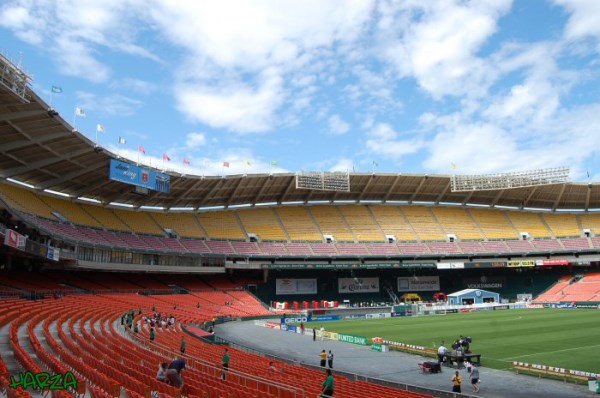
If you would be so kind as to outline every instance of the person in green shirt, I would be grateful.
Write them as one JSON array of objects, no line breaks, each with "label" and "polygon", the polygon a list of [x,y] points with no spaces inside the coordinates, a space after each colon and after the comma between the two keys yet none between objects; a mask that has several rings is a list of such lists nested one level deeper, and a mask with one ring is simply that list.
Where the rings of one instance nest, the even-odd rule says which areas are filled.
[{"label": "person in green shirt", "polygon": [[222,360],[222,368],[223,370],[221,378],[224,380],[226,379],[226,374],[228,370],[229,366],[230,358],[228,351],[228,350],[226,347]]},{"label": "person in green shirt", "polygon": [[149,337],[151,342],[153,342],[155,339],[155,332],[154,328],[151,328],[150,330]]},{"label": "person in green shirt", "polygon": [[327,369],[326,372],[327,376],[323,382],[322,385],[322,392],[321,397],[325,398],[332,397],[334,393],[334,380],[333,378],[331,369]]},{"label": "person in green shirt", "polygon": [[138,323],[136,321],[133,331],[135,332],[133,333],[138,333],[139,331]]},{"label": "person in green shirt", "polygon": [[187,345],[185,338],[186,337],[182,337],[181,345],[180,348],[181,354],[185,354],[186,348],[186,343]]}]

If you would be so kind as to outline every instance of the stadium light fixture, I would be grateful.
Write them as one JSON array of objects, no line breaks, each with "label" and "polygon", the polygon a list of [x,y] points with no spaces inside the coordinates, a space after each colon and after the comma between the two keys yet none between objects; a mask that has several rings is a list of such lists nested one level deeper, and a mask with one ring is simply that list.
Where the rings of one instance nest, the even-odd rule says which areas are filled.
[{"label": "stadium light fixture", "polygon": [[569,168],[565,167],[553,168],[505,173],[474,175],[455,175],[451,176],[451,192],[457,192],[508,189],[545,185],[558,184],[567,183],[570,172]]},{"label": "stadium light fixture", "polygon": [[99,204],[102,203],[101,201],[93,198],[83,197],[79,197],[76,199],[83,201]]},{"label": "stadium light fixture", "polygon": [[109,205],[119,207],[132,208],[135,206],[132,204],[123,203],[115,202],[110,202]]},{"label": "stadium light fixture", "polygon": [[48,193],[59,196],[63,197],[67,197],[68,198],[72,196],[70,195],[65,193],[52,190],[48,189],[44,189],[43,191],[47,193]]},{"label": "stadium light fixture", "polygon": [[196,209],[193,207],[172,207],[168,209],[170,210],[168,211],[182,211],[180,212],[189,211],[193,211]]},{"label": "stadium light fixture", "polygon": [[165,208],[161,206],[140,206],[140,210],[161,211],[163,211]]},{"label": "stadium light fixture", "polygon": [[33,189],[36,189],[36,187],[30,184],[17,180],[14,179],[9,177],[10,178],[6,178],[7,181],[23,186]]}]

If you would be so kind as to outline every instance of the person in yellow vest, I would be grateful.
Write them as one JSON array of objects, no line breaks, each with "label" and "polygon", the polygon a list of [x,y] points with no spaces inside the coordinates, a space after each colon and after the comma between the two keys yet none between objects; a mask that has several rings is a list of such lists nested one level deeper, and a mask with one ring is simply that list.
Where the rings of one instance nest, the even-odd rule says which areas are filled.
[{"label": "person in yellow vest", "polygon": [[324,348],[320,353],[319,355],[320,357],[320,366],[325,368],[327,359],[327,354]]},{"label": "person in yellow vest", "polygon": [[458,371],[457,370],[451,380],[453,384],[452,391],[460,393],[461,391],[461,387],[462,379]]}]

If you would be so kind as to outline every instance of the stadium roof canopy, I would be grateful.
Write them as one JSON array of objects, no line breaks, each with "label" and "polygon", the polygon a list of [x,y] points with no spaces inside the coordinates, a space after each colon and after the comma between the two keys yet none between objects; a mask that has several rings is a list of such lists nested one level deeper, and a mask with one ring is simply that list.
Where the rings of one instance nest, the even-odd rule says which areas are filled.
[{"label": "stadium roof canopy", "polygon": [[557,210],[577,210],[600,209],[600,184],[570,183],[521,188],[460,192],[451,192],[451,175],[437,175],[388,173],[350,173],[350,192],[315,191],[296,189],[294,174],[263,174],[203,177],[171,173],[171,193],[150,191],[147,195],[134,194],[132,186],[108,179],[110,159],[118,156],[96,146],[93,142],[78,132],[30,90],[23,96],[11,89],[4,81],[0,81],[0,176],[4,179],[12,179],[29,184],[40,190],[49,190],[67,194],[74,198],[82,197],[93,198],[107,204],[114,202],[129,204],[134,207],[191,208],[297,202],[342,201],[357,202],[366,201],[475,205]]}]

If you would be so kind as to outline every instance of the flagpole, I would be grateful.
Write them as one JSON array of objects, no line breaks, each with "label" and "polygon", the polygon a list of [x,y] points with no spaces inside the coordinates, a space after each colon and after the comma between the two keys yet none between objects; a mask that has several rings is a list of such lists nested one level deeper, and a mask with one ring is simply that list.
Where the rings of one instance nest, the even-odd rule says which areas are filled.
[{"label": "flagpole", "polygon": [[51,90],[51,94],[49,104],[50,109],[52,109],[53,97],[53,95],[54,91],[52,87]]}]

